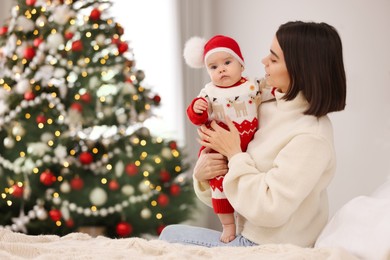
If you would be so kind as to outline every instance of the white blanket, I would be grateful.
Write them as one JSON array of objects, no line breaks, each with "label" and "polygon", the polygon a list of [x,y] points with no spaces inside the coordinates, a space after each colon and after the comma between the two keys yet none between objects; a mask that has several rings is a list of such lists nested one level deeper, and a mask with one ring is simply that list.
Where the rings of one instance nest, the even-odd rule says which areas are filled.
[{"label": "white blanket", "polygon": [[44,235],[34,236],[16,233],[4,229],[0,229],[0,259],[70,259],[171,259],[183,259],[187,260],[194,259],[236,259],[263,259],[272,260],[276,259],[291,260],[313,259],[318,260],[324,259],[331,260],[358,260],[353,256],[342,249],[332,248],[303,248],[286,244],[280,245],[272,244],[250,247],[228,247],[208,248],[197,246],[189,246],[177,244],[170,244],[164,241],[156,240],[147,240],[139,238],[112,239],[101,236],[94,238],[86,234],[80,233],[74,233],[61,237],[53,235]]},{"label": "white blanket", "polygon": [[390,260],[390,177],[389,180],[382,185],[370,196],[360,196],[351,200],[342,207],[333,217],[324,229],[317,241],[315,247],[341,247],[363,260]]}]

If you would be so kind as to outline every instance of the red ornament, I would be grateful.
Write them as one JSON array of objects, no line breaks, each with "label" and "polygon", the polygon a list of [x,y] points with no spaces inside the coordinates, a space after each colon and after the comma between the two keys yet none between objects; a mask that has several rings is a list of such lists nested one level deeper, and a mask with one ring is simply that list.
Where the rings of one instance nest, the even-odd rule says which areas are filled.
[{"label": "red ornament", "polygon": [[39,47],[39,46],[43,41],[43,39],[41,38],[36,38],[37,39],[34,39],[33,43],[34,47],[37,47],[35,48]]},{"label": "red ornament", "polygon": [[34,6],[36,2],[36,0],[26,0],[26,5],[30,6]]},{"label": "red ornament", "polygon": [[129,176],[133,176],[137,174],[138,172],[138,167],[133,163],[126,165],[125,172],[126,170],[126,172]]},{"label": "red ornament", "polygon": [[56,180],[56,178],[54,174],[49,170],[45,170],[45,171],[41,173],[40,178],[40,182],[46,186],[51,186]]},{"label": "red ornament", "polygon": [[36,117],[36,121],[38,124],[42,123],[42,124],[46,123],[47,120],[45,116],[43,115],[39,115]]},{"label": "red ornament", "polygon": [[25,100],[29,101],[34,99],[35,98],[35,94],[31,91],[27,91],[26,93],[25,91],[24,98]]},{"label": "red ornament", "polygon": [[157,234],[160,235],[163,230],[166,226],[164,225],[159,225],[156,230]]},{"label": "red ornament", "polygon": [[121,237],[126,237],[130,235],[132,233],[133,229],[132,225],[130,223],[122,221],[123,222],[119,222],[116,227],[116,233]]},{"label": "red ornament", "polygon": [[160,174],[160,179],[162,182],[166,182],[170,181],[171,177],[171,176],[169,172],[165,170],[161,170],[159,176]]},{"label": "red ornament", "polygon": [[81,95],[80,98],[83,102],[88,103],[90,103],[92,99],[90,94],[89,93],[85,93]]},{"label": "red ornament", "polygon": [[65,39],[69,40],[73,38],[74,34],[73,32],[68,31],[67,33],[66,31],[64,35]]},{"label": "red ornament", "polygon": [[8,30],[8,27],[6,26],[2,26],[4,27],[0,27],[0,36],[2,36],[6,34],[7,34]]},{"label": "red ornament", "polygon": [[121,52],[121,54],[127,51],[128,49],[128,44],[125,42],[119,42],[117,45],[117,47],[120,54]]},{"label": "red ornament", "polygon": [[36,53],[34,47],[30,46],[29,46],[25,48],[23,54],[25,59],[26,58],[27,60],[31,60],[33,57],[34,59],[34,57]]},{"label": "red ornament", "polygon": [[65,224],[66,224],[66,226],[70,228],[74,227],[74,220],[72,219],[68,219]]},{"label": "red ornament", "polygon": [[177,143],[175,141],[171,141],[169,144],[169,147],[173,150],[177,149]]},{"label": "red ornament", "polygon": [[157,104],[159,104],[161,101],[161,97],[159,95],[155,95],[153,98],[153,101]]},{"label": "red ornament", "polygon": [[79,160],[82,164],[87,165],[91,164],[93,160],[93,157],[91,153],[87,152],[82,152],[79,156]]},{"label": "red ornament", "polygon": [[83,50],[83,44],[81,40],[77,40],[72,43],[72,48],[71,46],[72,51],[78,52],[82,50]]},{"label": "red ornament", "polygon": [[21,187],[15,184],[15,185],[12,186],[12,193],[11,193],[14,197],[19,198],[21,198],[23,194],[24,191],[23,187]]},{"label": "red ornament", "polygon": [[101,15],[101,13],[99,9],[95,8],[91,11],[90,16],[90,20],[95,21],[99,20]]},{"label": "red ornament", "polygon": [[70,182],[70,185],[73,190],[81,190],[83,188],[84,184],[84,183],[83,179],[77,176],[78,177],[73,178]]},{"label": "red ornament", "polygon": [[49,215],[52,220],[56,222],[57,221],[61,220],[62,216],[62,215],[61,211],[57,209],[54,209],[49,211]]},{"label": "red ornament", "polygon": [[163,207],[167,206],[169,203],[169,197],[165,194],[160,194],[157,199],[158,204]]},{"label": "red ornament", "polygon": [[117,180],[114,179],[110,181],[109,184],[109,189],[113,191],[118,190],[119,188],[119,182],[118,184]]},{"label": "red ornament", "polygon": [[72,104],[70,108],[73,110],[75,110],[81,113],[83,111],[83,107],[80,103],[76,102]]},{"label": "red ornament", "polygon": [[118,45],[120,42],[120,41],[119,37],[113,37],[111,40],[112,44]]},{"label": "red ornament", "polygon": [[170,188],[170,194],[173,196],[178,196],[180,194],[181,190],[180,186],[176,184],[172,184]]}]

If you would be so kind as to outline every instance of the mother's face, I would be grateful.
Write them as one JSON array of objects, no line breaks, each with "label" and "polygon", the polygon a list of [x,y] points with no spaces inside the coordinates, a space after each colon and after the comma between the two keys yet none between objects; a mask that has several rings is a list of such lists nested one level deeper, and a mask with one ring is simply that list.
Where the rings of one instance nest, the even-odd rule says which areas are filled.
[{"label": "mother's face", "polygon": [[290,85],[290,77],[286,66],[284,57],[283,52],[280,46],[276,37],[276,35],[272,42],[270,50],[270,54],[263,58],[262,62],[265,66],[266,75],[266,80],[267,84],[278,89],[279,92],[286,93]]}]

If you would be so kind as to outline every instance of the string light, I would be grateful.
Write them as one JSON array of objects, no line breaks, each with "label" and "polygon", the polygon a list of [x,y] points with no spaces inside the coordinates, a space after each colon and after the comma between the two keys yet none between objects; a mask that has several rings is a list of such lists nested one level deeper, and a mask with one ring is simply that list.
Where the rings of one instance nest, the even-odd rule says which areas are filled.
[{"label": "string light", "polygon": [[154,161],[155,161],[156,164],[160,164],[161,162],[161,158],[157,157],[156,157]]},{"label": "string light", "polygon": [[140,159],[143,160],[148,156],[147,152],[142,152],[140,156]]},{"label": "string light", "polygon": [[172,155],[175,157],[179,157],[180,155],[180,153],[176,150],[172,150]]}]

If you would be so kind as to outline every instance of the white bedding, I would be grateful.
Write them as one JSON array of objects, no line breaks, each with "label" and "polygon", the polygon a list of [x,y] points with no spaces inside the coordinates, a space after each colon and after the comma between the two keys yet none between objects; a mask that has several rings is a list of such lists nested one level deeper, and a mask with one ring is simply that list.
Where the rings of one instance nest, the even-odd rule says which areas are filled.
[{"label": "white bedding", "polygon": [[326,226],[317,240],[315,247],[340,247],[352,253],[362,260],[390,260],[390,175],[389,179],[377,189],[374,193],[369,196],[359,196],[346,203],[333,217]]},{"label": "white bedding", "polygon": [[389,179],[370,196],[359,196],[346,203],[333,217],[324,229],[314,248],[304,248],[287,244],[268,244],[251,247],[227,247],[209,248],[176,244],[170,244],[164,241],[138,238],[112,239],[101,236],[95,238],[83,233],[74,233],[61,237],[54,235],[47,235],[33,236],[14,232],[0,228],[0,259],[84,259],[183,259],[187,260],[198,259],[206,259],[210,260],[217,259],[225,260],[229,259],[284,260],[356,260],[360,259],[375,260],[390,260],[390,175]]},{"label": "white bedding", "polygon": [[225,260],[230,259],[262,259],[273,260],[277,259],[290,260],[300,260],[304,259],[317,260],[327,259],[330,260],[358,260],[353,255],[342,249],[334,248],[303,248],[286,244],[279,245],[275,244],[270,244],[252,247],[230,247],[208,248],[196,246],[188,246],[177,244],[170,244],[164,241],[156,240],[147,240],[139,238],[112,239],[100,236],[95,238],[83,233],[74,233],[61,237],[53,235],[46,235],[34,236],[16,233],[4,229],[0,229],[0,259],[84,259],[183,259],[187,260],[194,259],[221,259]]}]

